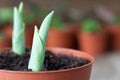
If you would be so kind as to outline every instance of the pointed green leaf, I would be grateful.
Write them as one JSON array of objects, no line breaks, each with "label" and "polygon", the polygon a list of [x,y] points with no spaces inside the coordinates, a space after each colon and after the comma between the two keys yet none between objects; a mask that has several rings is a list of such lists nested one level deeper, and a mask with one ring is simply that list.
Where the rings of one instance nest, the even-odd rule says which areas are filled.
[{"label": "pointed green leaf", "polygon": [[45,53],[44,47],[43,49],[42,43],[40,39],[39,32],[36,26],[35,25],[34,35],[32,49],[31,54],[31,58],[30,59],[28,68],[35,72],[40,71],[43,66],[39,64],[43,64],[44,60],[44,54],[45,56],[44,52]]},{"label": "pointed green leaf", "polygon": [[42,69],[44,61],[45,55],[45,48],[46,40],[48,33],[48,32],[50,25],[54,12],[52,11],[44,20],[39,31],[36,26],[35,28],[33,41],[31,54],[29,63],[28,68],[28,69],[32,69],[32,71],[37,72],[38,72]]},{"label": "pointed green leaf", "polygon": [[[13,32],[12,41],[12,48],[13,52],[19,55],[21,55],[25,53],[25,42],[24,35],[25,25],[23,21],[22,14],[21,13],[22,11],[21,12],[17,10],[16,6],[14,9],[14,21],[13,26],[14,24],[13,28]],[[22,8],[23,3],[22,5],[21,3],[21,7],[19,8]],[[19,9],[21,10],[23,9]]]},{"label": "pointed green leaf", "polygon": [[22,14],[23,8],[23,2],[20,2],[19,8],[18,9],[21,14]]},{"label": "pointed green leaf", "polygon": [[0,25],[4,25],[8,23],[12,23],[13,17],[13,9],[11,8],[0,8]]},{"label": "pointed green leaf", "polygon": [[49,15],[47,15],[45,19],[43,21],[40,28],[39,34],[43,44],[43,47],[45,47],[46,43],[46,39],[48,34],[48,30],[49,30],[52,19],[54,12],[53,10]]}]

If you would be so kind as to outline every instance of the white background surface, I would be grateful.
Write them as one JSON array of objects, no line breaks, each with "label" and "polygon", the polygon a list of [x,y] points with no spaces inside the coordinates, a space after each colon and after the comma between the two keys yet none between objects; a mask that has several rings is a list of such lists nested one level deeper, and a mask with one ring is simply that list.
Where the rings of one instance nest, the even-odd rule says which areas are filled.
[{"label": "white background surface", "polygon": [[93,65],[91,77],[91,80],[120,80],[120,53],[113,53],[115,54],[106,55],[105,57],[105,55],[98,57],[97,56]]}]

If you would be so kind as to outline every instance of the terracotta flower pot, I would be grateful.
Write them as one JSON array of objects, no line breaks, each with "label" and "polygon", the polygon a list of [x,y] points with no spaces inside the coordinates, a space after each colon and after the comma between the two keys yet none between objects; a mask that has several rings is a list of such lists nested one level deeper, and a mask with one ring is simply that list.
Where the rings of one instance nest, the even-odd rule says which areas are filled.
[{"label": "terracotta flower pot", "polygon": [[79,23],[75,23],[71,22],[73,23],[67,23],[67,24],[72,32],[75,34],[77,34],[77,33],[79,30],[81,25]]},{"label": "terracotta flower pot", "polygon": [[[4,38],[0,39],[0,50],[2,50],[12,46],[12,41],[10,36],[9,38],[9,33],[10,35],[9,31],[7,31],[11,28],[7,27],[9,25],[6,26],[1,28],[1,30],[0,30],[3,35],[3,37]],[[7,32],[8,35],[6,35]],[[8,30],[7,30],[7,29],[8,29]]]},{"label": "terracotta flower pot", "polygon": [[25,43],[27,47],[31,47],[33,38],[34,30],[34,26],[28,25],[25,29]]},{"label": "terracotta flower pot", "polygon": [[75,43],[75,38],[74,34],[70,31],[58,30],[51,28],[49,31],[48,35],[47,44],[48,47],[59,47],[70,48],[74,48],[75,46],[74,41]]},{"label": "terracotta flower pot", "polygon": [[74,36],[74,48],[77,49],[78,49],[77,36],[77,32],[80,31],[81,27],[82,26],[78,23],[75,23],[74,22],[66,24],[70,27],[68,27],[73,34]]},{"label": "terracotta flower pot", "polygon": [[120,51],[120,25],[118,24],[119,25],[112,24],[110,25],[106,25],[106,29],[105,27],[107,33],[109,37],[109,39],[107,40],[111,41],[110,45],[112,49],[112,51]]},{"label": "terracotta flower pot", "polygon": [[106,48],[106,44],[105,35],[100,33],[89,33],[82,32],[78,33],[78,43],[79,49],[84,51],[94,56],[99,55],[104,52],[105,52]]},{"label": "terracotta flower pot", "polygon": [[11,39],[5,37],[4,39],[0,39],[0,50],[3,50],[9,47],[11,47]]},{"label": "terracotta flower pot", "polygon": [[65,55],[73,55],[77,57],[81,57],[86,58],[90,60],[90,63],[80,67],[69,69],[64,70],[52,71],[36,72],[30,72],[14,71],[4,70],[0,70],[0,79],[3,80],[88,80],[90,79],[91,69],[94,59],[89,55],[83,52],[78,51],[70,49],[58,48],[49,48],[48,50],[52,51],[53,53],[57,54],[61,53]]},{"label": "terracotta flower pot", "polygon": [[4,34],[5,34],[7,38],[12,39],[12,34],[13,26],[11,25],[8,25],[4,26],[2,30]]}]

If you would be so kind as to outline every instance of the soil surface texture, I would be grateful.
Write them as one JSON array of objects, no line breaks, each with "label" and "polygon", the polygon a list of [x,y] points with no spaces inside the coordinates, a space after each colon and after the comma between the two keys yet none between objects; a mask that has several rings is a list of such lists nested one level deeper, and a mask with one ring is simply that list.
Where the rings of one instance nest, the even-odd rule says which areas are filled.
[{"label": "soil surface texture", "polygon": [[[82,58],[78,58],[71,55],[72,56],[60,55],[61,54],[56,55],[49,51],[46,51],[45,55],[45,59],[44,64],[42,71],[46,71],[59,70],[67,69],[72,68],[79,67],[89,63],[90,61],[88,59]],[[28,64],[30,56],[30,51],[31,53],[30,49],[26,49],[26,54],[25,54],[21,56],[15,54],[11,51],[0,51],[0,69],[8,70],[19,71],[32,71],[27,69],[28,68]]]}]

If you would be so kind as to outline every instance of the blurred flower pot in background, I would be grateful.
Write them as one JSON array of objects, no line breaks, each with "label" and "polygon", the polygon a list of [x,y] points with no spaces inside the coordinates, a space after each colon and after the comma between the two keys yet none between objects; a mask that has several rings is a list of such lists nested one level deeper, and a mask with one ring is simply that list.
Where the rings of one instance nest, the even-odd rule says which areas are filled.
[{"label": "blurred flower pot in background", "polygon": [[120,51],[120,25],[118,24],[119,25],[115,24],[107,24],[105,27],[106,31],[108,35],[108,40],[111,41],[110,44],[112,51]]},{"label": "blurred flower pot in background", "polygon": [[75,46],[74,44],[75,40],[74,42],[75,38],[74,40],[74,34],[70,31],[59,30],[52,28],[51,27],[48,34],[47,45],[49,47],[59,47],[70,48],[74,48]]},{"label": "blurred flower pot in background", "polygon": [[82,24],[81,31],[78,32],[78,45],[79,49],[84,51],[94,56],[97,55],[98,55],[106,51],[106,37],[105,39],[106,36],[99,22],[93,19],[85,19]]},{"label": "blurred flower pot in background", "polygon": [[[3,29],[0,30],[0,50],[2,50],[8,48],[8,47],[11,47],[12,44],[11,44],[11,39],[10,38],[8,38],[8,36],[4,32]],[[2,27],[3,28],[3,27]]]},{"label": "blurred flower pot in background", "polygon": [[71,48],[75,48],[76,44],[75,46],[75,36],[73,32],[75,32],[71,30],[70,27],[71,26],[69,26],[64,22],[63,21],[63,20],[57,17],[55,17],[52,22],[52,25],[50,29],[48,34],[47,45],[49,47],[58,47]]},{"label": "blurred flower pot in background", "polygon": [[105,52],[106,48],[106,47],[105,43],[106,45],[105,37],[103,33],[102,34],[100,33],[94,33],[96,34],[92,33],[88,33],[82,32],[80,33],[78,33],[78,45],[80,46],[78,46],[80,50],[87,52],[92,55],[94,56],[102,53]]}]

